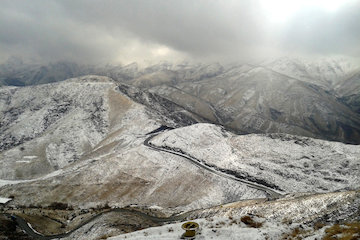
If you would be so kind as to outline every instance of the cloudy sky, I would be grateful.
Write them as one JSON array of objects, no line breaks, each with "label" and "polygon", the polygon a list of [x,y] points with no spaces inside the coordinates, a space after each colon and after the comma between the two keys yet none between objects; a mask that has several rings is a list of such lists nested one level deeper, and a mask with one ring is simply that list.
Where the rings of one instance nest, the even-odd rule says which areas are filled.
[{"label": "cloudy sky", "polygon": [[297,55],[314,56],[347,55],[360,58],[360,0],[205,0],[63,0],[2,0],[0,7],[0,63],[13,55],[44,62],[62,60],[75,61],[85,63],[101,63],[112,62],[121,63],[192,59],[199,61],[244,61],[268,58],[280,55]]}]

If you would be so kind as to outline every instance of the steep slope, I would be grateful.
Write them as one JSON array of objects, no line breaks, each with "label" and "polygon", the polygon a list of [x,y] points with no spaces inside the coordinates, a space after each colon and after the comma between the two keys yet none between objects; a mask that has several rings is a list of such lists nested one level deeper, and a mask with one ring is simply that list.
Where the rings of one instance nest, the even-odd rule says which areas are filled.
[{"label": "steep slope", "polygon": [[355,72],[352,76],[345,80],[340,84],[339,84],[335,87],[336,93],[340,96],[340,100],[344,102],[346,104],[352,109],[356,112],[360,114],[360,71]]},{"label": "steep slope", "polygon": [[228,127],[241,132],[258,132],[263,133],[280,132],[347,142],[352,143],[359,143],[360,135],[360,116],[339,101],[330,93],[315,85],[298,80],[262,67],[251,68],[244,71],[242,67],[237,71],[231,70],[215,77],[196,82],[183,82],[169,88],[163,86],[152,88],[151,91],[168,98],[191,111],[196,112],[213,122],[220,123]]},{"label": "steep slope", "polygon": [[5,87],[1,89],[0,116],[1,121],[0,142],[1,173],[0,178],[4,179],[19,179],[39,176],[65,166],[80,159],[82,154],[98,144],[111,128],[111,122],[108,111],[111,93],[114,84],[108,78],[90,76],[77,79],[73,79],[60,83],[24,88]]}]

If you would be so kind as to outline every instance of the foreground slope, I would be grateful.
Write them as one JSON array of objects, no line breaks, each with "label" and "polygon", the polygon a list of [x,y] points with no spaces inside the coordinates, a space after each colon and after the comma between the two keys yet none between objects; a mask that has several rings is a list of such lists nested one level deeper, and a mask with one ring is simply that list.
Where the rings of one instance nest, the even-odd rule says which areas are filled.
[{"label": "foreground slope", "polygon": [[[358,211],[360,202],[359,191],[350,191],[348,192],[343,192],[313,195],[307,195],[289,196],[283,199],[269,202],[249,201],[238,202],[202,210],[196,211],[188,217],[199,224],[201,229],[195,239],[237,239],[252,240],[256,239],[260,240],[267,239],[306,239],[310,240],[321,239],[359,239],[360,220]],[[179,222],[158,227],[154,227],[131,233],[112,237],[111,240],[130,239],[179,239],[184,232],[181,228],[183,222]]]}]

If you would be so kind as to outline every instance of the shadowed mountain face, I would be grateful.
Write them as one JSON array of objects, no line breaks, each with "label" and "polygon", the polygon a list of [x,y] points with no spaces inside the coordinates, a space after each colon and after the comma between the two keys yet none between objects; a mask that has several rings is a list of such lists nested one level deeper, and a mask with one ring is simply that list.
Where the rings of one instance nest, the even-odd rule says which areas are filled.
[{"label": "shadowed mountain face", "polygon": [[75,63],[69,62],[60,62],[52,63],[47,65],[33,64],[27,64],[18,59],[11,59],[5,63],[0,65],[0,85],[20,86],[35,85],[48,83],[62,81],[70,78],[94,73],[93,67],[87,66],[83,66]]},{"label": "shadowed mountain face", "polygon": [[270,70],[259,67],[242,74],[231,77],[218,76],[205,82],[179,84],[175,90],[166,91],[162,88],[154,89],[155,92],[159,92],[170,97],[173,101],[177,101],[176,94],[182,93],[191,95],[192,98],[185,97],[181,99],[183,106],[194,106],[192,110],[198,112],[196,108],[196,102],[200,101],[210,107],[207,109],[217,117],[209,120],[215,120],[233,129],[245,132],[280,132],[317,137],[356,143],[359,138],[360,118],[344,105],[338,102],[336,98],[316,85],[309,84],[274,72]]},{"label": "shadowed mountain face", "polygon": [[[307,70],[306,74],[307,78],[302,77],[303,81],[295,77],[300,75],[294,71],[294,77],[273,70],[269,67],[276,68],[273,61],[269,66],[251,66],[247,65],[237,66],[223,71],[216,76],[195,81],[170,82],[163,84],[164,80],[157,86],[153,87],[149,90],[161,95],[177,103],[190,111],[195,112],[212,122],[218,123],[237,131],[250,133],[269,133],[280,132],[358,144],[360,143],[360,116],[357,112],[357,95],[352,92],[347,93],[339,87],[331,89],[335,81],[339,85],[350,90],[349,86],[357,86],[356,76],[346,79],[348,73],[343,69],[334,72],[332,66],[328,72],[320,68],[315,73]],[[323,70],[324,77],[318,81],[320,85],[314,84],[317,80],[314,76]],[[336,90],[344,92],[343,98],[339,99]],[[333,79],[339,77],[338,82]],[[134,80],[135,85],[139,80]],[[152,79],[153,85],[156,80]]]},{"label": "shadowed mountain face", "polygon": [[336,91],[341,98],[339,99],[343,102],[348,105],[351,109],[359,114],[360,114],[360,71],[357,71],[350,77],[345,80],[340,84],[339,83],[336,87]]},{"label": "shadowed mountain face", "polygon": [[[359,70],[358,66],[345,59],[324,59],[312,62],[293,58],[282,58],[272,61],[263,62],[259,65],[229,65],[224,67],[219,64],[196,64],[184,63],[176,65],[164,62],[145,68],[141,68],[135,63],[125,66],[84,66],[68,63],[60,63],[44,66],[26,65],[16,60],[0,66],[0,74],[2,83],[6,85],[30,85],[63,80],[69,77],[77,76],[87,73],[95,73],[107,76],[138,89],[137,92],[146,92],[166,99],[196,115],[205,121],[221,124],[236,131],[243,133],[269,133],[280,132],[358,144],[360,143],[360,123]],[[136,99],[141,103],[145,99]],[[134,96],[128,95],[136,100]]]}]

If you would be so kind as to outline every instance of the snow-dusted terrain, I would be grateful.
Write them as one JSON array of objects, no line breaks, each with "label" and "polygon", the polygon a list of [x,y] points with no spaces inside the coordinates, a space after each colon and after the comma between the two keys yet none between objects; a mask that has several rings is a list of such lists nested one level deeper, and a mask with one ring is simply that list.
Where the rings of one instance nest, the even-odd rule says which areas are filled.
[{"label": "snow-dusted terrain", "polygon": [[282,57],[284,58],[279,58],[272,61],[266,61],[260,65],[265,66],[273,70],[294,78],[314,84],[318,85],[322,87],[327,90],[332,90],[335,86],[339,84],[348,77],[352,75],[354,71],[359,70],[359,66],[357,64],[354,60],[342,57],[313,59]]},{"label": "snow-dusted terrain", "polygon": [[110,100],[107,96],[111,95],[114,85],[107,77],[90,77],[74,79],[59,83],[23,88],[5,87],[0,90],[1,99],[0,104],[1,113],[0,151],[1,165],[0,179],[26,179],[42,175],[66,166],[80,159],[82,154],[97,145],[107,134],[111,123],[108,119]]},{"label": "snow-dusted terrain", "polygon": [[[171,125],[173,120],[159,115],[162,106],[156,107],[157,102],[152,102],[153,107],[159,109],[155,111],[133,101],[119,91],[115,83],[104,77],[87,76],[58,83],[24,88],[3,88],[2,91],[7,91],[10,104],[3,104],[5,119],[14,118],[10,122],[5,122],[1,136],[10,143],[4,146],[1,155],[2,184],[7,184],[0,189],[0,195],[15,196],[14,203],[23,205],[36,204],[48,205],[55,201],[65,202],[71,205],[86,207],[102,205],[108,203],[112,206],[124,206],[130,204],[136,204],[150,206],[155,204],[165,208],[194,209],[242,199],[265,197],[264,192],[250,188],[243,184],[215,175],[195,166],[178,156],[159,152],[144,145],[144,141],[150,136],[145,135],[157,128],[166,121]],[[20,110],[19,114],[13,114],[8,108]],[[31,114],[31,109],[37,106],[38,110]],[[39,94],[31,97],[31,93],[36,90]],[[15,91],[11,96],[10,91]]]},{"label": "snow-dusted terrain", "polygon": [[[271,202],[265,202],[247,201],[229,204],[213,208],[197,211],[189,217],[200,225],[199,233],[195,239],[246,239],[250,240],[255,239],[306,239],[310,240],[321,239],[327,234],[326,229],[330,227],[325,222],[331,222],[335,219],[340,222],[345,219],[350,221],[358,218],[356,210],[359,205],[359,192],[341,192],[338,193],[302,196],[290,196],[284,199]],[[181,228],[182,222],[166,225],[159,227],[155,227],[132,233],[117,236],[109,239],[115,240],[122,239],[179,239],[184,232]],[[338,238],[343,234],[339,231]],[[356,232],[354,236],[356,240]]]},{"label": "snow-dusted terrain", "polygon": [[58,81],[84,74],[96,74],[108,76],[119,82],[125,83],[162,96],[209,121],[215,123],[225,125],[240,132],[255,133],[263,133],[280,132],[358,144],[360,137],[359,94],[358,96],[360,66],[356,59],[341,57],[310,59],[295,57],[282,57],[275,59],[263,61],[257,64],[241,64],[197,63],[184,62],[180,63],[161,62],[147,67],[134,63],[126,65],[112,65],[84,66],[63,62],[55,63],[44,66],[33,64],[26,64],[17,59],[10,59],[7,63],[0,65],[0,83],[11,85],[27,85]]},{"label": "snow-dusted terrain", "polygon": [[[154,210],[160,217],[174,215],[198,221],[202,227],[197,239],[279,239],[299,228],[304,229],[298,236],[304,239],[321,238],[325,233],[324,227],[315,229],[313,225],[318,222],[329,226],[337,221],[359,221],[360,153],[359,146],[287,134],[289,133],[355,142],[359,134],[359,116],[323,88],[303,80],[274,71],[267,66],[239,65],[224,67],[219,64],[174,64],[162,63],[142,70],[135,64],[117,68],[109,66],[122,82],[105,77],[90,75],[55,83],[24,87],[5,86],[0,88],[0,197],[13,199],[8,206],[33,206],[46,207],[54,203],[63,203],[78,210],[108,205],[114,208],[129,206]],[[118,236],[114,235],[127,232],[122,227],[111,222],[120,216],[114,211],[84,225],[66,239],[96,239],[114,236],[114,239],[178,239],[182,232],[180,222]],[[263,225],[254,228],[240,219],[246,216]],[[254,132],[271,133],[239,135],[233,133],[244,129]],[[132,231],[140,229],[135,221],[147,221],[139,217],[135,217]],[[344,67],[337,75],[344,77],[349,69]],[[339,84],[329,76],[323,83]],[[222,123],[227,127],[202,122]],[[271,190],[277,195],[269,197]],[[149,223],[146,227],[160,225]],[[314,74],[326,71],[322,68]]]},{"label": "snow-dusted terrain", "polygon": [[[248,64],[229,66],[213,75],[196,80],[180,81],[165,81],[164,76],[157,78],[155,74],[147,76],[150,80],[149,91],[165,97],[189,110],[198,114],[211,122],[221,124],[240,132],[251,133],[268,133],[279,132],[358,144],[360,137],[360,117],[357,112],[358,96],[345,96],[340,94],[353,89],[349,85],[357,90],[357,81],[347,79],[359,70],[359,66],[345,59],[337,59],[323,60],[316,62],[309,62],[299,59],[280,58],[269,63],[265,62],[260,65],[252,65]],[[355,76],[351,79],[358,80]],[[344,90],[339,86],[344,86]]]},{"label": "snow-dusted terrain", "polygon": [[283,134],[259,135],[254,134],[248,135],[235,135],[215,125],[209,124],[196,124],[188,127],[179,128],[159,135],[150,141],[156,146],[166,146],[188,154],[209,165],[226,170],[232,171],[237,175],[263,182],[286,192],[304,192],[308,191],[315,192],[334,191],[339,189],[360,187],[360,147],[356,145],[351,145]]}]

